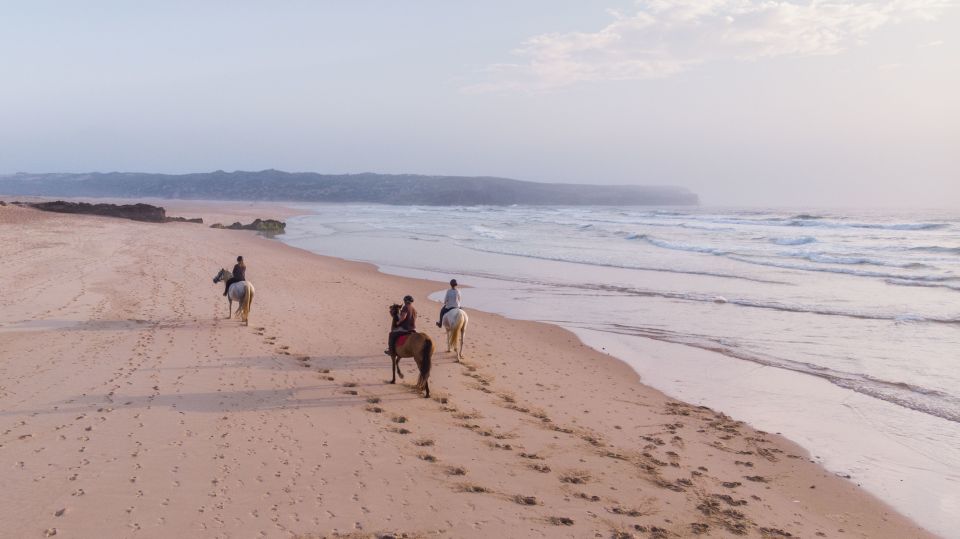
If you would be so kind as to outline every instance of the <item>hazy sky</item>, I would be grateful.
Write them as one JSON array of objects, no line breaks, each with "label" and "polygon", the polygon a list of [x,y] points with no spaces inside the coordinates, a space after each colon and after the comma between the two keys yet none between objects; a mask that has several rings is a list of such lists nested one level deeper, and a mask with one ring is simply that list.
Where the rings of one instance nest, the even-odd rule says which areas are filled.
[{"label": "hazy sky", "polygon": [[397,1],[59,1],[0,1],[0,172],[104,171],[191,172],[220,169],[492,175],[540,181],[623,184],[674,184],[690,187],[708,204],[844,205],[851,204],[960,205],[960,6],[954,1],[663,0]]}]

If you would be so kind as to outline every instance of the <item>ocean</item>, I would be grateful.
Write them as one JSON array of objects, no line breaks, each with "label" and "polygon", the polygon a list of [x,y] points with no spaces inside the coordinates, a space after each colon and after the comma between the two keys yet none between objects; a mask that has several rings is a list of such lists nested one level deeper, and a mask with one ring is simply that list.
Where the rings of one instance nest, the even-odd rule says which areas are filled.
[{"label": "ocean", "polygon": [[464,307],[560,325],[573,331],[587,344],[631,364],[646,383],[680,399],[720,410],[764,430],[781,433],[805,448],[829,470],[852,480],[933,531],[951,538],[960,527],[960,211],[801,210],[719,208],[557,207],[409,207],[325,204],[300,206],[309,213],[290,219],[283,242],[324,255],[374,263],[387,273],[446,281],[455,276],[461,283]]}]

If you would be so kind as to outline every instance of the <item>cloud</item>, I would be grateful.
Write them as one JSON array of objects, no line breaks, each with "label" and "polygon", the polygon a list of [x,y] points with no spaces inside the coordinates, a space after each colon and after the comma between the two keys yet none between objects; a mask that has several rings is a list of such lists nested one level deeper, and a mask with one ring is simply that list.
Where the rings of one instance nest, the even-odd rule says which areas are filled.
[{"label": "cloud", "polygon": [[885,26],[909,20],[932,20],[953,3],[941,0],[671,0],[641,0],[632,14],[609,11],[614,20],[599,31],[539,34],[530,38],[512,52],[522,61],[492,66],[485,72],[485,81],[465,87],[466,91],[540,90],[593,81],[637,80],[669,77],[703,63],[722,60],[755,61],[772,58],[834,55],[865,42],[869,35]]}]

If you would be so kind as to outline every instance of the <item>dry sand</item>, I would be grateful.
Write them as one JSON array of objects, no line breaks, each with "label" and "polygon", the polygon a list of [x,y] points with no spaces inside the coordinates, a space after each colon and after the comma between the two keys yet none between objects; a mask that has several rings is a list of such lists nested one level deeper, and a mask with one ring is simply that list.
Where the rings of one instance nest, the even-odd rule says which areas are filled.
[{"label": "dry sand", "polygon": [[[413,537],[722,537],[929,537],[925,532],[852,484],[823,470],[794,444],[707,409],[675,401],[644,385],[627,365],[590,349],[563,329],[472,312],[462,364],[444,351],[442,331],[433,327],[438,306],[424,298],[444,285],[384,275],[371,266],[317,256],[253,234],[184,223],[150,224],[99,217],[61,215],[10,206],[0,207],[0,478],[0,537],[311,537],[392,534]],[[432,399],[419,398],[411,387],[416,378],[412,360],[403,360],[406,381],[389,386],[389,359],[382,354],[388,323],[387,306],[408,292],[418,298],[420,325],[438,344],[431,381]],[[242,253],[257,291],[248,328],[227,318],[227,304],[211,277]],[[291,211],[264,207],[167,203],[168,214],[219,220],[278,217]]]}]

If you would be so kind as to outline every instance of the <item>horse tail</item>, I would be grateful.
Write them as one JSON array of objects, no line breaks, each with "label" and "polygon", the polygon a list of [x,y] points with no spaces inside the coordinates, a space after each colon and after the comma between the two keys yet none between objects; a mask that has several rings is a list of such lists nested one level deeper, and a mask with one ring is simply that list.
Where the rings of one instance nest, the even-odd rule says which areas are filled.
[{"label": "horse tail", "polygon": [[450,341],[447,346],[455,352],[460,343],[462,332],[461,334],[464,321],[464,312],[458,308],[455,319],[451,322]]},{"label": "horse tail", "polygon": [[459,350],[457,354],[459,360],[462,356],[462,352],[464,344],[465,332],[466,328],[468,324],[468,317],[464,311],[461,311],[462,317],[462,324],[460,328],[459,335]]},{"label": "horse tail", "polygon": [[432,361],[431,361],[433,350],[433,343],[429,336],[424,335],[425,339],[421,350],[422,356],[421,360],[419,364],[420,373],[417,385],[417,390],[423,390],[426,386],[430,374]]},{"label": "horse tail", "polygon": [[252,304],[254,294],[254,290],[252,286],[248,283],[246,283],[244,296],[242,305],[243,307],[243,318],[244,322],[248,322],[248,319]]}]

